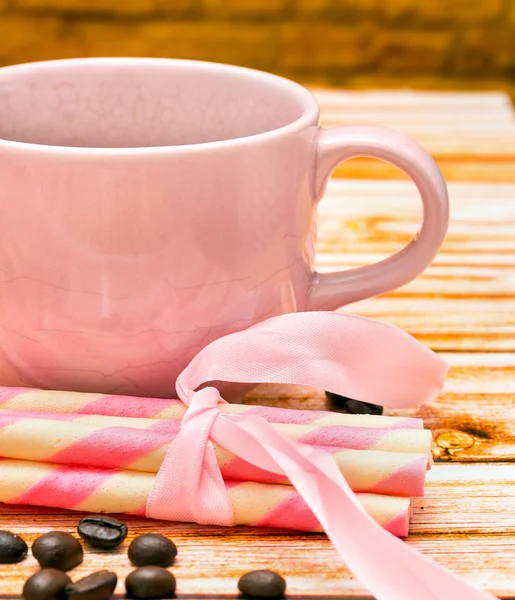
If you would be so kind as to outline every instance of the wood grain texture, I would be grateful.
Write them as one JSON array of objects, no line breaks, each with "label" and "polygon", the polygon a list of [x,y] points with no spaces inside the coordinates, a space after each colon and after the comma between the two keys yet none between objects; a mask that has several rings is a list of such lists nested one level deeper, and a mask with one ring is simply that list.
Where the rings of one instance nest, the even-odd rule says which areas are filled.
[{"label": "wood grain texture", "polygon": [[[321,122],[324,127],[351,125],[372,125],[390,127],[401,131],[417,140],[437,161],[444,175],[448,180],[469,181],[500,181],[511,182],[515,180],[515,115],[508,94],[495,92],[471,93],[449,92],[377,91],[363,92],[317,89],[312,89],[321,106]],[[341,177],[395,179],[400,177],[399,170],[384,162],[367,159],[354,159],[338,167],[336,175]]]},{"label": "wood grain texture", "polygon": [[[436,351],[515,351],[515,201],[515,184],[477,183],[449,183],[451,218],[447,239],[433,265],[419,278],[397,291],[343,309],[400,325]],[[421,204],[413,183],[405,181],[367,181],[334,179],[329,182],[326,194],[319,206],[318,248],[317,267],[322,272],[344,269],[378,261],[399,250],[416,234],[421,222]]]},{"label": "wood grain texture", "polygon": [[[391,293],[344,309],[397,324],[442,354],[451,366],[443,396],[425,407],[402,414],[421,416],[434,433],[433,452],[436,463],[429,473],[425,497],[414,500],[409,543],[471,581],[505,599],[515,599],[515,125],[507,96],[493,93],[477,94],[352,93],[318,91],[325,123],[365,122],[390,125],[411,134],[433,152],[447,177],[471,181],[450,183],[451,225],[444,248],[428,271],[414,282]],[[71,573],[74,579],[100,568],[112,568],[122,579],[131,569],[126,554],[128,542],[140,532],[157,531],[172,536],[179,548],[179,558],[173,570],[178,580],[178,599],[237,598],[237,577],[254,568],[270,568],[280,571],[288,579],[290,599],[372,599],[351,576],[325,536],[242,528],[226,529],[152,521],[125,516],[131,535],[120,550],[108,554],[87,550],[84,563]],[[335,180],[331,181],[320,207],[318,270],[328,271],[372,263],[400,249],[417,231],[422,213],[413,184],[402,180]],[[30,542],[48,529],[75,530],[80,514],[32,507],[0,507],[0,528],[19,532]],[[323,391],[299,386],[264,385],[256,388],[245,398],[247,403],[309,409],[329,408]],[[24,579],[37,569],[31,557],[17,566],[0,566],[0,598],[18,599]],[[367,161],[353,161],[338,171],[358,177],[399,176],[396,172]],[[120,581],[116,597],[123,598],[123,585]]]},{"label": "wood grain texture", "polygon": [[[433,457],[440,462],[502,462],[515,460],[515,354],[491,354],[473,353],[469,354],[441,353],[451,366],[444,389],[445,394],[425,407],[409,411],[385,411],[389,414],[416,416],[424,419],[425,425],[433,430]],[[330,408],[321,391],[300,386],[263,385],[248,394],[246,402],[254,404],[266,404],[287,407],[301,406],[306,409]]]}]

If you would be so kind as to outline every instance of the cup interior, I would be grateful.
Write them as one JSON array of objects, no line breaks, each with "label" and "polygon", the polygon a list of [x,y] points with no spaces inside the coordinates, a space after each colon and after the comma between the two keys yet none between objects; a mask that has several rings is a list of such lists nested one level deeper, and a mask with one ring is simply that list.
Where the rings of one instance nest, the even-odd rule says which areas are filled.
[{"label": "cup interior", "polygon": [[121,148],[186,145],[234,139],[261,134],[293,123],[309,110],[308,92],[296,84],[275,76],[237,67],[189,61],[141,59],[84,59],[36,63],[0,69],[0,139],[34,144],[91,148]]}]

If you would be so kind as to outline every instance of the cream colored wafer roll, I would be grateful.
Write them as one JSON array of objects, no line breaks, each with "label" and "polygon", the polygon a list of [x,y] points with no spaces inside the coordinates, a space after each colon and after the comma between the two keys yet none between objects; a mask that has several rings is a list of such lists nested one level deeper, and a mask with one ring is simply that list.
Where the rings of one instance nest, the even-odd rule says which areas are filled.
[{"label": "cream colored wafer roll", "polygon": [[[370,428],[334,425],[330,426],[272,423],[273,427],[290,438],[309,445],[340,448],[425,454],[430,461],[432,437],[430,430],[417,429]],[[83,415],[79,413],[53,413],[15,410],[0,410],[0,428],[13,423],[17,420],[41,419],[62,422],[62,425],[54,425],[65,431],[68,423],[90,425],[98,430],[105,428],[128,427],[163,432],[177,433],[180,427],[181,420],[161,420],[141,418],[116,417],[100,415]]]},{"label": "cream colored wafer roll", "polygon": [[[155,473],[159,470],[164,458],[180,427],[180,421],[157,421],[103,416],[99,417],[65,415],[19,411],[0,411],[0,457],[88,467],[113,468]],[[353,491],[406,496],[422,496],[428,458],[426,454],[347,449],[336,446],[326,447],[310,444],[330,452]],[[289,483],[285,477],[253,466],[218,445],[214,444],[217,459],[224,479],[239,481],[254,481],[266,483]],[[139,427],[120,427],[120,423],[135,425]],[[413,430],[418,434],[424,430]]]},{"label": "cream colored wafer roll", "polygon": [[[0,408],[11,410],[25,410],[64,413],[76,413],[132,417],[143,417],[161,419],[182,419],[187,408],[179,399],[161,399],[62,391],[51,391],[26,388],[16,388],[0,387]],[[234,404],[222,404],[220,408],[222,412],[229,414],[253,414],[261,416],[271,423],[298,424],[322,426],[345,425],[354,427],[418,429],[424,427],[421,419],[415,418],[369,415],[352,415],[326,411],[317,411]]]},{"label": "cream colored wafer roll", "polygon": [[[146,503],[155,479],[155,475],[135,472],[58,466],[40,462],[0,459],[0,502],[11,504],[23,504],[52,507],[91,512],[145,514]],[[290,486],[245,482],[226,482],[226,487],[233,509],[235,525],[244,525],[292,529],[304,531],[321,531],[320,526],[314,515],[294,488]],[[401,538],[407,535],[410,515],[410,499],[372,494],[356,494],[359,500],[370,515],[383,527]]]}]

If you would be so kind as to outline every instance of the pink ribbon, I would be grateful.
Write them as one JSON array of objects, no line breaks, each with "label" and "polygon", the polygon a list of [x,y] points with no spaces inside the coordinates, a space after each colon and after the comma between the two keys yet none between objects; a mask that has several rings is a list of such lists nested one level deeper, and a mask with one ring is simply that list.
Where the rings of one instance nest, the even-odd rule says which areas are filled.
[{"label": "pink ribbon", "polygon": [[313,512],[347,565],[378,600],[491,600],[494,596],[475,588],[382,529],[365,511],[329,454],[285,437],[257,415],[224,415],[217,407],[223,400],[216,388],[210,387],[195,391],[201,386],[214,381],[249,383],[276,383],[308,385],[392,408],[405,408],[419,405],[434,398],[441,390],[448,367],[439,357],[402,330],[390,325],[351,315],[319,312],[283,315],[219,339],[204,348],[177,379],[177,394],[188,407],[180,432],[170,448],[158,474],[147,504],[147,516],[152,518],[220,525],[234,525],[232,508],[210,439],[255,466],[287,477]]}]

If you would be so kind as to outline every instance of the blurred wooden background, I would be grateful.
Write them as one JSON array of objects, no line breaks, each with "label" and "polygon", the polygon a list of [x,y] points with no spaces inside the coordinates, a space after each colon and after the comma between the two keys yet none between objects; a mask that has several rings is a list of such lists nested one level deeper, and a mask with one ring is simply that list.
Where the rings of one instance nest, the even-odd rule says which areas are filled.
[{"label": "blurred wooden background", "polygon": [[55,58],[89,56],[145,56],[191,58],[239,64],[282,74],[308,83],[331,84],[352,88],[389,87],[408,87],[431,89],[496,89],[515,90],[515,0],[0,0],[0,65]]}]

